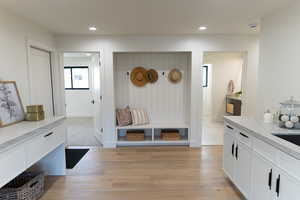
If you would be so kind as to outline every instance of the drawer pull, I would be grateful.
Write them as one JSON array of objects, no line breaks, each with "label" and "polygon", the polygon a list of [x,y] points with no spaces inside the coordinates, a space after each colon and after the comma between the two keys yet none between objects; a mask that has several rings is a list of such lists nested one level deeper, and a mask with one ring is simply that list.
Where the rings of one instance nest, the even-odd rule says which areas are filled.
[{"label": "drawer pull", "polygon": [[227,128],[233,130],[233,128],[231,126],[227,125],[226,126]]},{"label": "drawer pull", "polygon": [[52,132],[49,133],[43,136],[45,137],[45,138],[50,136],[54,133]]},{"label": "drawer pull", "polygon": [[232,145],[232,150],[231,148],[232,153],[231,151],[233,158],[234,156],[234,142]]},{"label": "drawer pull", "polygon": [[240,135],[246,138],[248,138],[250,137],[246,135],[241,132],[240,131]]},{"label": "drawer pull", "polygon": [[29,186],[31,188],[35,186],[35,185],[39,183],[40,182],[36,181]]}]

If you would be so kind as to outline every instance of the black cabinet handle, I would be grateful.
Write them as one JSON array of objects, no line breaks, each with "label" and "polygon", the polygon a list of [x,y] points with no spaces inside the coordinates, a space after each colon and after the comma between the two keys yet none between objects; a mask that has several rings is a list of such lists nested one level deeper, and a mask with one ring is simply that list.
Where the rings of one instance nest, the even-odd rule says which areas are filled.
[{"label": "black cabinet handle", "polygon": [[234,129],[231,127],[232,126],[226,125],[226,127],[232,130]]},{"label": "black cabinet handle", "polygon": [[232,155],[234,158],[234,142],[232,145]]},{"label": "black cabinet handle", "polygon": [[240,135],[246,138],[248,138],[250,137],[246,135],[241,132],[240,131]]},{"label": "black cabinet handle", "polygon": [[279,197],[280,193],[280,175],[278,175],[278,177],[276,181],[276,189],[277,197]]},{"label": "black cabinet handle", "polygon": [[272,168],[269,173],[268,185],[270,189],[271,191],[272,189],[272,172],[273,174]]},{"label": "black cabinet handle", "polygon": [[45,138],[50,136],[54,133],[52,132],[49,133],[43,136],[45,137]]},{"label": "black cabinet handle", "polygon": [[238,160],[238,146],[237,144],[235,154],[236,160]]}]

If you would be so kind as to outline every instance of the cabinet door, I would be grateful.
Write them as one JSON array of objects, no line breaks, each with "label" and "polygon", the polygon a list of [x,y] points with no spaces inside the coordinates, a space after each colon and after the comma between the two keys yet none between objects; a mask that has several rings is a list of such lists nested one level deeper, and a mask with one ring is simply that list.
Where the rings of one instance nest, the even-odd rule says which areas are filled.
[{"label": "cabinet door", "polygon": [[275,189],[275,183],[274,179],[275,175],[275,171],[273,166],[271,162],[270,162],[254,151],[253,153],[252,168],[252,182],[251,186],[252,192],[251,191],[252,198],[250,199],[255,200],[271,200],[272,198],[272,193]]},{"label": "cabinet door", "polygon": [[234,179],[237,186],[245,197],[248,199],[250,195],[251,183],[251,165],[252,155],[252,151],[249,147],[244,144],[240,142],[238,142],[236,146],[235,153],[236,158],[235,167],[235,175]]},{"label": "cabinet door", "polygon": [[225,131],[224,136],[224,141],[223,158],[223,168],[227,176],[232,180],[233,180],[234,172],[234,151],[235,147],[234,138],[234,134],[233,134],[229,132]]},{"label": "cabinet door", "polygon": [[279,172],[275,178],[276,185],[275,192],[278,199],[279,200],[299,200],[300,198],[300,180],[296,179],[282,171],[279,170]]}]

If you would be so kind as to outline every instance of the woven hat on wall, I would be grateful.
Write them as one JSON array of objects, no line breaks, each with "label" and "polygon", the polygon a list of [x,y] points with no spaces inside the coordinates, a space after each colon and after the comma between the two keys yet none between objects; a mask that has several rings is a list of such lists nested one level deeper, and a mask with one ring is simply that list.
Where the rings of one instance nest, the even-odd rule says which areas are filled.
[{"label": "woven hat on wall", "polygon": [[138,87],[142,87],[146,85],[148,81],[147,78],[147,70],[142,67],[137,67],[133,69],[131,73],[130,78],[133,84]]},{"label": "woven hat on wall", "polygon": [[156,70],[152,69],[151,69],[147,71],[147,79],[149,83],[155,83],[158,79],[158,74]]},{"label": "woven hat on wall", "polygon": [[182,74],[180,70],[178,69],[174,69],[170,71],[168,75],[168,78],[170,82],[175,83],[179,83],[182,79]]}]

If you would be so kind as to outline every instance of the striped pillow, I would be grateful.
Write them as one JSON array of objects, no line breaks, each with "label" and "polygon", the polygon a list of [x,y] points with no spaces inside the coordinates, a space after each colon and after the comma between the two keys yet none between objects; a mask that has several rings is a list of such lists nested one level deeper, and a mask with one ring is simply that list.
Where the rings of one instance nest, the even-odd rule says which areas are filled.
[{"label": "striped pillow", "polygon": [[150,123],[149,118],[147,112],[143,109],[131,109],[131,111],[132,121],[133,125],[143,125],[148,124]]}]

